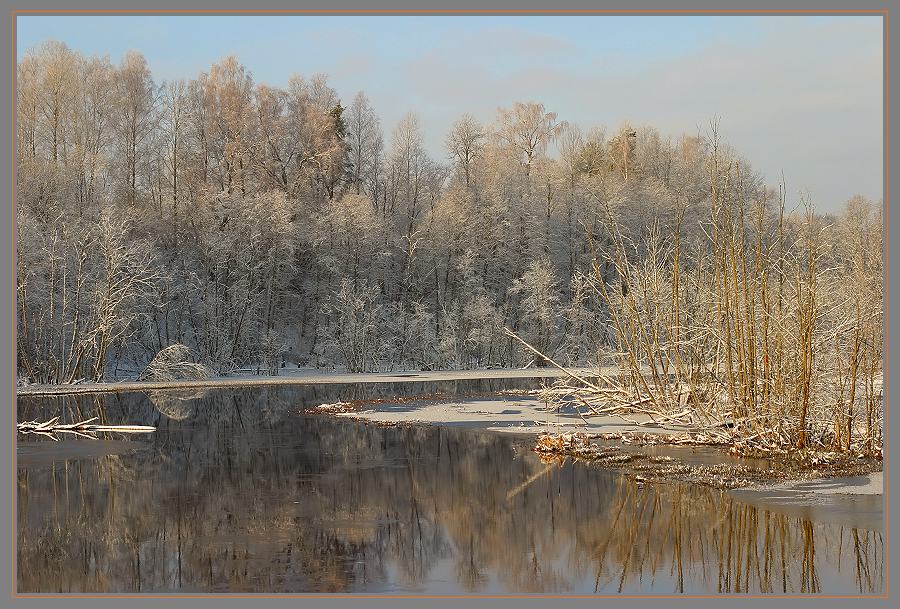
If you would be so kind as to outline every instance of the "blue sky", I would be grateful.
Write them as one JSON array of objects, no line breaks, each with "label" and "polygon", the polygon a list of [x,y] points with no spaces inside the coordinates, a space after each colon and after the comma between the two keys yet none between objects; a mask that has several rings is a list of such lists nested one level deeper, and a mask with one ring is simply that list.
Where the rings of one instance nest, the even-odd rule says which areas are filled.
[{"label": "blue sky", "polygon": [[114,63],[130,48],[145,54],[157,80],[193,77],[226,55],[233,54],[250,69],[256,82],[283,86],[292,74],[325,73],[345,103],[364,89],[382,119],[386,137],[405,111],[418,112],[430,154],[444,160],[443,138],[454,120],[467,111],[484,121],[493,120],[497,108],[518,101],[538,100],[565,119],[587,128],[604,124],[610,132],[627,120],[635,125],[653,125],[666,135],[694,134],[717,115],[725,138],[773,184],[784,171],[790,192],[808,191],[819,210],[834,210],[855,193],[882,198],[883,110],[883,62],[881,17],[509,16],[20,16],[17,21],[17,45],[19,54],[47,39],[60,40],[85,54],[109,55]]}]

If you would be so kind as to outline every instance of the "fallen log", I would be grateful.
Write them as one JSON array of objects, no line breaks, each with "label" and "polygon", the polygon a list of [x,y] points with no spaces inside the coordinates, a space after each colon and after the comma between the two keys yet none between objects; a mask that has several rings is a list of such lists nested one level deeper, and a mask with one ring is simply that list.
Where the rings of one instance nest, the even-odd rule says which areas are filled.
[{"label": "fallen log", "polygon": [[95,417],[75,423],[65,424],[59,422],[59,417],[55,417],[45,422],[29,421],[17,423],[17,431],[26,434],[41,434],[57,441],[55,433],[70,433],[78,436],[97,439],[97,433],[102,432],[137,433],[148,433],[153,432],[157,429],[153,426],[133,425],[105,425],[92,423],[100,417]]}]

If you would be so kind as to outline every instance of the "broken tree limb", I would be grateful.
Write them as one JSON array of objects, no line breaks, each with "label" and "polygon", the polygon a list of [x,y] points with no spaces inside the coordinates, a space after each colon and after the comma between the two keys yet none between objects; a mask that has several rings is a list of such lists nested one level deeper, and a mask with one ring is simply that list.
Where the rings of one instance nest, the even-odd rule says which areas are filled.
[{"label": "broken tree limb", "polygon": [[95,439],[98,432],[145,433],[155,432],[156,428],[152,426],[134,425],[104,425],[92,423],[99,418],[94,417],[76,423],[66,424],[59,423],[59,417],[55,417],[45,422],[28,421],[17,423],[17,431],[26,434],[33,433],[47,436],[55,440],[59,440],[55,437],[55,433],[69,433],[79,436]]},{"label": "broken tree limb", "polygon": [[514,332],[508,328],[503,328],[506,334],[517,341],[534,354],[543,359],[567,375],[588,387],[597,391],[601,391],[601,388],[581,377],[555,361],[550,357],[543,354],[520,337]]}]

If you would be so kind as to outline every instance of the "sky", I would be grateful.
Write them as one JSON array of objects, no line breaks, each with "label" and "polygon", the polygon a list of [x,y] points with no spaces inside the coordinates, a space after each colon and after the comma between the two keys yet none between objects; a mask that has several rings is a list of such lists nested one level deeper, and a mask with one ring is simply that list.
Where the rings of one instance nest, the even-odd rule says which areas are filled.
[{"label": "sky", "polygon": [[855,193],[877,200],[883,197],[883,25],[881,16],[424,16],[18,16],[16,42],[18,55],[52,38],[87,55],[107,55],[116,64],[129,49],[143,52],[157,81],[195,77],[221,58],[234,54],[252,73],[254,82],[283,87],[291,76],[325,73],[346,106],[363,89],[381,118],[387,141],[394,126],[408,110],[418,113],[430,155],[445,162],[444,138],[454,121],[467,112],[486,123],[494,120],[498,109],[519,101],[539,101],[562,119],[583,127],[605,126],[610,133],[627,121],[634,126],[651,125],[667,136],[702,133],[717,117],[723,138],[774,186],[783,176],[794,204],[806,192],[820,212],[836,211]]}]

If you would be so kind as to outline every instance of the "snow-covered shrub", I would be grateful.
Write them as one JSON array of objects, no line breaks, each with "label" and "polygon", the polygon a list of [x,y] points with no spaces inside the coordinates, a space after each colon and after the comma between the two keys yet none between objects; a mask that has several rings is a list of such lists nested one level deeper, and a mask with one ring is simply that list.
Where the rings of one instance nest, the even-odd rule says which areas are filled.
[{"label": "snow-covered shrub", "polygon": [[281,361],[283,356],[287,349],[287,345],[281,335],[273,329],[269,329],[262,336],[260,347],[260,356],[262,363],[266,368],[270,375],[278,375]]},{"label": "snow-covered shrub", "polygon": [[183,380],[199,380],[211,377],[211,370],[206,366],[189,360],[190,350],[186,345],[177,343],[160,350],[139,376],[139,380],[159,382]]},{"label": "snow-covered shrub", "polygon": [[509,291],[519,297],[519,317],[524,323],[525,330],[524,334],[529,342],[541,352],[550,355],[552,343],[556,333],[557,311],[560,300],[559,288],[552,265],[548,259],[537,259],[532,261],[525,273],[512,284]]},{"label": "snow-covered shrub", "polygon": [[343,280],[339,290],[335,292],[326,306],[326,315],[331,318],[332,323],[328,329],[325,350],[346,366],[349,372],[365,372],[377,370],[387,346],[383,331],[384,311],[382,306],[377,300],[377,288],[369,286],[367,281],[363,280],[355,284],[348,280]]}]

